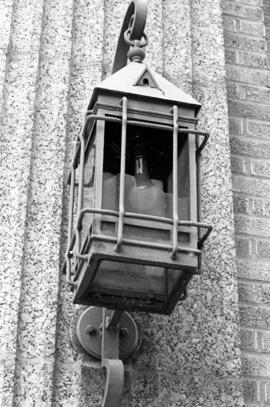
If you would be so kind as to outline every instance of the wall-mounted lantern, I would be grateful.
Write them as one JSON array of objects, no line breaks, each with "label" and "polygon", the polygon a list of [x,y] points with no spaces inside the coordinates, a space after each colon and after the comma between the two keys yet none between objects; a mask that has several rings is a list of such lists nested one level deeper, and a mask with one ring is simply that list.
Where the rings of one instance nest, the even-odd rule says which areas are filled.
[{"label": "wall-mounted lantern", "polygon": [[[185,299],[187,294],[187,285],[193,275],[200,272],[201,249],[212,228],[209,224],[200,223],[200,187],[199,168],[200,154],[208,139],[208,134],[196,129],[196,116],[201,106],[198,102],[151,69],[143,62],[144,52],[142,48],[148,43],[144,30],[146,15],[146,2],[141,0],[130,4],[121,31],[112,75],[95,87],[77,143],[69,177],[70,191],[68,246],[65,263],[67,281],[72,286],[74,303],[93,306],[83,313],[77,324],[77,336],[84,349],[94,356],[102,358],[103,363],[108,369],[107,387],[103,406],[117,406],[120,402],[123,378],[123,367],[118,358],[119,332],[120,336],[120,358],[126,358],[138,345],[138,334],[135,323],[130,315],[124,311],[138,310],[153,313],[170,314],[178,301]],[[119,385],[112,385],[114,374]],[[129,48],[128,56],[131,61],[127,64],[127,52]],[[99,332],[100,323],[104,329]]]}]

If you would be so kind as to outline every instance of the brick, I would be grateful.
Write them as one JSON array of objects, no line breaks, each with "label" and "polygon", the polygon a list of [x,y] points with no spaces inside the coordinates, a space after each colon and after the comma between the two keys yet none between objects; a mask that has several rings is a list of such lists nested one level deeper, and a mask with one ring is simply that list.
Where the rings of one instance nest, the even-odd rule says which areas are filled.
[{"label": "brick", "polygon": [[246,117],[268,121],[270,120],[270,106],[265,104],[249,103],[244,101],[236,100],[230,100],[228,106],[229,114],[233,114],[237,116]]},{"label": "brick", "polygon": [[270,182],[265,180],[247,177],[242,175],[234,174],[233,175],[233,188],[234,192],[236,192],[248,194],[254,197],[258,197],[264,198],[262,197],[268,198],[270,195]]},{"label": "brick", "polygon": [[269,258],[270,260],[270,242],[265,240],[260,240],[258,241],[257,242],[257,253],[258,257],[263,258]]},{"label": "brick", "polygon": [[236,253],[238,257],[243,257],[245,258],[250,256],[250,241],[249,239],[241,238],[236,238]]},{"label": "brick", "polygon": [[243,304],[239,304],[239,310],[240,320],[241,326],[246,328],[261,329],[269,329],[270,327],[270,309],[259,306],[251,305],[253,306],[243,306]]},{"label": "brick", "polygon": [[265,35],[265,27],[263,22],[253,22],[245,20],[241,20],[239,23],[239,28],[241,33],[251,35],[264,37]]},{"label": "brick", "polygon": [[269,178],[270,180],[270,162],[267,162],[262,160],[258,160],[256,161],[252,161],[251,164],[251,172],[253,175],[262,177]]},{"label": "brick", "polygon": [[263,391],[264,399],[266,402],[270,402],[270,382],[265,383],[265,381],[262,385]]},{"label": "brick", "polygon": [[250,279],[252,281],[257,280],[255,281],[270,282],[270,261],[266,260],[256,259],[256,261],[252,261],[249,259],[238,259],[236,260],[237,266],[237,270],[238,278]]},{"label": "brick", "polygon": [[222,2],[222,6],[223,12],[232,16],[240,17],[245,18],[252,21],[263,21],[263,12],[261,8],[259,7],[252,7],[249,5],[244,5],[238,4],[234,1],[227,0],[223,0]]},{"label": "brick", "polygon": [[264,216],[269,217],[270,217],[270,200],[264,200]]},{"label": "brick", "polygon": [[247,67],[263,69],[267,69],[268,67],[268,62],[267,55],[259,54],[258,53],[244,52],[243,51],[238,53],[238,62],[240,65],[244,65]]},{"label": "brick", "polygon": [[269,282],[270,280],[269,269],[270,265],[269,262],[257,259],[256,261],[251,261],[247,259],[237,259],[237,267],[238,277],[239,279],[243,278],[251,281],[258,282],[258,281],[265,282]]},{"label": "brick", "polygon": [[262,199],[258,199],[254,198],[250,200],[250,206],[251,210],[250,213],[256,216],[264,216],[265,214],[265,201]]},{"label": "brick", "polygon": [[227,31],[224,37],[225,47],[231,48],[242,49],[246,51],[252,51],[257,53],[260,52],[265,52],[266,50],[266,42],[264,38],[260,38],[248,36],[244,34],[235,34],[237,33]]},{"label": "brick", "polygon": [[223,24],[224,30],[236,32],[239,25],[239,20],[236,19],[230,16],[224,15],[223,16]]},{"label": "brick", "polygon": [[260,351],[266,353],[270,353],[270,332],[264,331],[258,331],[258,342],[260,349]]},{"label": "brick", "polygon": [[232,156],[231,159],[231,163],[232,171],[235,173],[245,173],[245,163],[243,158],[242,157]]},{"label": "brick", "polygon": [[251,100],[264,103],[269,103],[270,105],[270,89],[268,88],[261,87],[257,87],[242,85],[243,95],[243,97],[247,100]]},{"label": "brick", "polygon": [[231,150],[233,154],[242,155],[246,155],[248,156],[261,158],[268,159],[270,158],[270,142],[266,141],[256,140],[257,139],[233,137],[231,139]]},{"label": "brick", "polygon": [[249,199],[245,197],[234,194],[233,198],[234,208],[234,212],[239,213],[249,213]]},{"label": "brick", "polygon": [[[238,135],[243,134],[243,120],[242,118],[238,118],[231,116],[233,117],[229,117],[229,130],[230,134]],[[270,130],[270,126],[269,124],[269,128]]]},{"label": "brick", "polygon": [[254,380],[244,379],[243,382],[243,393],[245,402],[255,402],[259,401],[259,387],[258,383]]},{"label": "brick", "polygon": [[240,97],[239,88],[239,86],[237,84],[233,83],[228,83],[227,86],[227,94],[229,99],[235,99]]},{"label": "brick", "polygon": [[251,376],[258,376],[265,377],[270,376],[270,355],[260,354],[253,355],[255,354],[251,355],[242,355],[242,361],[243,371],[244,375]]},{"label": "brick", "polygon": [[268,1],[269,0],[265,0],[267,1],[264,1],[264,13],[269,16],[270,14],[270,5]]},{"label": "brick", "polygon": [[245,283],[241,281],[239,281],[238,287],[239,301],[243,302],[258,303],[260,302],[262,296],[261,293],[261,288],[262,287],[257,284],[251,283]]},{"label": "brick", "polygon": [[[270,287],[267,285],[263,285],[265,286],[261,286],[261,292],[262,300],[262,304],[267,305],[269,306],[270,304]],[[270,342],[269,343],[270,345]]]},{"label": "brick", "polygon": [[243,328],[240,329],[241,343],[241,350],[244,351],[255,351],[258,349],[257,332],[256,330],[252,330]]},{"label": "brick", "polygon": [[249,84],[263,86],[270,86],[270,77],[269,72],[266,68],[265,70],[245,67],[241,67],[241,69],[240,70],[238,66],[227,64],[226,68],[227,74],[227,78],[236,81]]},{"label": "brick", "polygon": [[246,233],[250,235],[255,235],[267,238],[270,238],[270,219],[263,218],[249,217],[245,215],[236,214],[235,217],[235,227],[237,231],[242,233]]},{"label": "brick", "polygon": [[235,50],[231,50],[225,49],[225,59],[227,64],[237,64],[238,62],[238,52]]},{"label": "brick", "polygon": [[263,0],[235,0],[236,2],[247,5],[262,6],[263,4]]},{"label": "brick", "polygon": [[269,139],[270,137],[270,122],[266,122],[250,120],[247,120],[247,134],[251,135],[251,136]]}]

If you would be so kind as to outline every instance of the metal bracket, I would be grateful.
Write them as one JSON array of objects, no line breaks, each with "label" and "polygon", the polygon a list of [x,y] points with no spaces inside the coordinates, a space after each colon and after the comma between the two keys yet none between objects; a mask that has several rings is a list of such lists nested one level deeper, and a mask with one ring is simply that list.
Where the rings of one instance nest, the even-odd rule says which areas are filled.
[{"label": "metal bracket", "polygon": [[106,368],[106,380],[104,393],[102,407],[120,407],[121,403],[122,396],[124,384],[124,368],[122,360],[104,359],[102,361],[102,367]]},{"label": "metal bracket", "polygon": [[79,316],[76,326],[76,335],[80,344],[85,351],[93,357],[101,359],[101,366],[106,369],[106,380],[102,407],[120,407],[124,383],[124,366],[122,360],[126,359],[139,348],[140,342],[139,334],[137,326],[135,322],[129,313],[121,311],[113,311],[105,308],[93,307],[89,307]]},{"label": "metal bracket", "polygon": [[116,50],[112,71],[113,74],[122,68],[127,65],[127,55],[129,48],[129,46],[125,40],[124,33],[129,29],[130,36],[130,40],[139,40],[143,37],[147,14],[147,0],[134,0],[130,2],[130,3],[126,12],[120,33]]},{"label": "metal bracket", "polygon": [[107,376],[102,407],[119,407],[121,402],[124,383],[124,369],[123,362],[119,358],[119,323],[122,312],[116,311],[112,312],[103,307],[102,316],[102,367],[105,367]]}]

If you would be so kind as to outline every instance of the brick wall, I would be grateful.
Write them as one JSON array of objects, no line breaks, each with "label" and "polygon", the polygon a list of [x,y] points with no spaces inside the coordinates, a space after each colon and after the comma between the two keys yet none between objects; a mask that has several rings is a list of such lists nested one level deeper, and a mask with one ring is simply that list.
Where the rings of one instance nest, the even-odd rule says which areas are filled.
[{"label": "brick wall", "polygon": [[235,214],[237,263],[238,267],[242,359],[244,380],[245,407],[270,406],[270,400],[270,89],[269,56],[267,48],[267,38],[270,43],[270,0],[253,0],[222,0],[224,33],[226,54],[227,86],[230,124],[231,149]]},{"label": "brick wall", "polygon": [[266,31],[266,36],[268,52],[268,62],[270,67],[270,4],[269,0],[263,0],[264,14],[264,20]]}]

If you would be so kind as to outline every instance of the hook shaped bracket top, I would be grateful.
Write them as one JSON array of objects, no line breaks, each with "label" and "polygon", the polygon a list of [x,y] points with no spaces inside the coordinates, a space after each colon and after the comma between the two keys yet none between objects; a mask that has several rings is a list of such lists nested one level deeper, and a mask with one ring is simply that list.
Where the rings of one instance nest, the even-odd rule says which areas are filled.
[{"label": "hook shaped bracket top", "polygon": [[[146,34],[145,36],[144,30],[146,22],[147,14],[147,0],[132,0],[129,5],[125,15],[119,37],[114,60],[112,71],[113,74],[127,65],[127,56],[130,46],[133,41],[139,42],[143,36],[145,40],[143,46],[147,45]],[[128,37],[129,41],[125,41],[125,32],[128,32]]]}]

